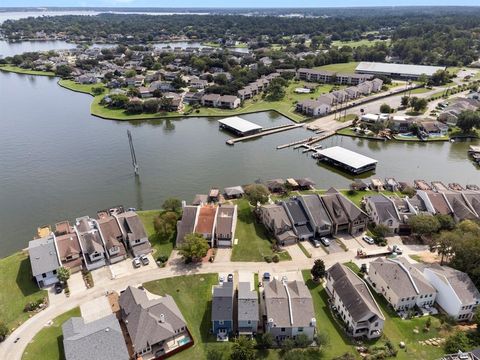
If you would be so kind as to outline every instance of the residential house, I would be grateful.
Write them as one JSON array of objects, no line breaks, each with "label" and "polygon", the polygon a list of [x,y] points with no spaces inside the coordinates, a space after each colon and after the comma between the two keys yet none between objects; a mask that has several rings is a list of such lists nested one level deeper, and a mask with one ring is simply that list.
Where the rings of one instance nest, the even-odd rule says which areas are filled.
[{"label": "residential house", "polygon": [[37,239],[30,240],[28,249],[31,266],[32,274],[36,281],[39,288],[43,288],[58,282],[57,271],[61,266],[61,262],[58,255],[55,243],[55,237],[52,233],[46,237]]},{"label": "residential house", "polygon": [[183,98],[183,102],[185,103],[192,104],[196,104],[200,103],[202,98],[203,94],[202,92],[186,92]]},{"label": "residential house", "polygon": [[153,95],[153,91],[149,88],[141,86],[141,87],[138,88],[139,94],[140,92],[140,97],[143,99],[147,98],[151,98]]},{"label": "residential house", "polygon": [[240,100],[237,96],[229,95],[224,95],[219,98],[217,106],[221,108],[234,109],[238,108],[240,105]]},{"label": "residential house", "polygon": [[296,243],[297,237],[293,229],[293,225],[283,206],[278,204],[269,204],[261,206],[259,211],[260,217],[262,222],[269,232],[271,232],[277,241],[278,244],[282,246],[290,245]]},{"label": "residential house", "polygon": [[123,260],[127,258],[127,254],[126,249],[124,243],[124,238],[122,232],[118,223],[116,219],[112,216],[105,212],[101,212],[97,215],[99,217],[97,221],[99,232],[104,244],[105,244],[106,253],[110,263],[116,263]]},{"label": "residential house", "polygon": [[304,208],[309,219],[309,221],[316,235],[321,237],[330,235],[332,232],[332,222],[324,205],[319,196],[315,194],[307,195],[299,196],[298,199],[302,204],[303,208]]},{"label": "residential house", "polygon": [[331,71],[319,70],[309,69],[305,68],[301,68],[297,70],[297,79],[315,82],[325,83],[329,83],[333,82],[335,75],[335,73]]},{"label": "residential house", "polygon": [[455,221],[458,222],[465,220],[479,220],[479,215],[475,211],[470,205],[468,201],[462,193],[451,191],[444,191],[443,194],[449,205],[452,211],[452,214]]},{"label": "residential house", "polygon": [[95,221],[88,216],[84,216],[76,219],[75,227],[75,231],[79,240],[80,246],[81,247],[85,265],[89,271],[102,267],[106,265],[106,253],[103,242],[100,235]]},{"label": "residential house", "polygon": [[295,339],[300,334],[306,335],[309,340],[313,340],[316,330],[316,321],[312,298],[310,292],[304,283],[297,280],[289,281],[285,279],[281,281],[275,278],[272,280],[264,283],[264,298],[266,322],[265,327],[265,332],[270,333],[278,343],[286,339]]},{"label": "residential house", "polygon": [[436,290],[437,292],[436,302],[448,315],[459,321],[472,321],[476,309],[480,301],[480,293],[469,276],[465,273],[447,266],[433,265],[425,265],[421,264],[419,267],[425,277]]},{"label": "residential house", "polygon": [[167,294],[160,297],[154,296],[143,290],[130,286],[126,290],[122,291],[119,298],[120,312],[120,316],[127,330],[132,346],[135,357],[152,358],[166,357],[171,352],[176,353],[184,349],[193,345],[193,339],[188,330],[186,322],[173,297]]},{"label": "residential house", "polygon": [[215,229],[216,245],[219,247],[233,247],[233,243],[234,239],[237,220],[237,205],[220,205],[218,209],[216,217],[216,231]]},{"label": "residential house", "polygon": [[221,95],[217,94],[206,94],[202,96],[201,101],[202,106],[211,107],[218,107],[219,102],[221,97]]},{"label": "residential house", "polygon": [[186,235],[193,233],[196,225],[199,211],[198,212],[199,207],[191,205],[183,205],[182,218],[177,223],[177,228],[176,247],[179,248],[183,243]]},{"label": "residential house", "polygon": [[469,207],[478,215],[480,215],[480,192],[467,190],[462,192],[462,195]]},{"label": "residential house", "polygon": [[381,224],[389,228],[390,232],[394,234],[398,233],[401,221],[399,213],[398,213],[394,203],[391,199],[382,194],[378,194],[380,195],[365,196],[365,208],[367,213],[370,217],[373,222],[377,225]]},{"label": "residential house", "polygon": [[127,248],[135,257],[137,256],[149,254],[152,250],[151,245],[149,241],[143,225],[139,217],[135,212],[131,211],[126,211],[128,212],[123,212],[115,216],[117,220],[121,230],[127,246]]},{"label": "residential house", "polygon": [[237,322],[238,326],[238,334],[243,335],[254,336],[257,332],[259,321],[259,310],[258,293],[255,289],[251,289],[251,282],[238,282],[238,317]]},{"label": "residential house", "polygon": [[349,99],[355,99],[359,97],[360,95],[360,93],[357,87],[356,86],[352,86],[345,89],[344,90],[348,95]]},{"label": "residential house", "polygon": [[211,312],[212,330],[213,334],[217,336],[217,340],[223,341],[224,340],[228,340],[229,335],[233,332],[233,316],[234,286],[233,282],[224,282],[213,286],[212,303],[212,314]]},{"label": "residential house", "polygon": [[366,230],[369,218],[367,214],[364,212],[351,201],[340,193],[335,188],[330,188],[321,198],[323,204],[327,211],[332,222],[332,234],[336,234],[343,231],[353,235],[356,234],[361,233]]},{"label": "residential house", "polygon": [[307,240],[313,238],[315,234],[315,232],[310,223],[306,212],[304,208],[302,203],[295,198],[291,198],[291,199],[281,202],[293,226],[293,229],[299,240]]},{"label": "residential house", "polygon": [[128,360],[130,359],[124,337],[119,322],[114,314],[109,315],[87,323],[80,317],[73,317],[64,322],[62,326],[65,360],[105,359]]},{"label": "residential house", "polygon": [[381,336],[385,320],[385,318],[380,308],[365,282],[348,267],[339,263],[335,263],[327,272],[326,280],[327,280],[326,286],[327,292],[332,304],[345,324],[347,333],[354,337],[360,337],[364,336],[370,339],[377,338]]},{"label": "residential house", "polygon": [[458,117],[462,111],[470,110],[474,111],[480,108],[480,102],[478,99],[462,98],[457,98],[452,100],[448,106],[442,111],[438,117],[439,121],[446,123],[451,126],[455,126],[457,122]]},{"label": "residential house", "polygon": [[209,243],[211,247],[215,246],[214,240],[215,238],[215,232],[217,216],[217,211],[218,207],[213,205],[202,205],[198,211],[197,220],[194,232],[202,235]]},{"label": "residential house", "polygon": [[436,298],[436,291],[420,271],[403,258],[400,257],[396,259],[378,258],[370,263],[368,274],[368,278],[370,283],[377,293],[382,294],[384,297],[396,311],[406,311],[415,307],[426,308],[433,306]]},{"label": "residential house", "polygon": [[65,233],[61,235],[55,236],[55,241],[58,252],[58,256],[60,259],[62,266],[68,268],[72,274],[73,273],[81,270],[83,266],[82,263],[82,257],[81,250],[78,238],[76,233],[72,230],[71,232]]},{"label": "residential house", "polygon": [[310,117],[321,116],[327,114],[331,111],[331,105],[318,100],[311,100],[310,99],[299,101],[296,105],[296,111],[304,114]]}]

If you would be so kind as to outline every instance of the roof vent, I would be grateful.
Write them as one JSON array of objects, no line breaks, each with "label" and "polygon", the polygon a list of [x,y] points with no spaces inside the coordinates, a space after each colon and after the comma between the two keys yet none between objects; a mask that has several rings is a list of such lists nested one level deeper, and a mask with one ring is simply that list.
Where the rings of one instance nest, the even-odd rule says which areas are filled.
[{"label": "roof vent", "polygon": [[111,330],[107,327],[105,330],[105,332],[109,332]]},{"label": "roof vent", "polygon": [[160,314],[159,322],[162,323],[166,322],[165,321],[165,315],[164,314]]}]

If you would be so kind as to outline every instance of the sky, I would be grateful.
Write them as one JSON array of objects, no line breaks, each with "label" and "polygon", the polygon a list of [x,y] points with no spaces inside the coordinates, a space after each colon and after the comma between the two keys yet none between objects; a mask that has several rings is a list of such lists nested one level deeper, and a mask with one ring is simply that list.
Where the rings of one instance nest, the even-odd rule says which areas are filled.
[{"label": "sky", "polygon": [[430,5],[434,6],[457,5],[475,5],[476,1],[466,0],[344,0],[340,2],[337,0],[244,0],[237,2],[227,2],[224,0],[177,0],[173,1],[157,0],[82,0],[78,1],[68,0],[0,0],[0,7],[50,7],[68,7],[72,6],[83,7],[175,7],[210,7],[214,8],[237,7],[271,7],[275,8],[290,7],[339,7],[394,6],[411,6]]}]

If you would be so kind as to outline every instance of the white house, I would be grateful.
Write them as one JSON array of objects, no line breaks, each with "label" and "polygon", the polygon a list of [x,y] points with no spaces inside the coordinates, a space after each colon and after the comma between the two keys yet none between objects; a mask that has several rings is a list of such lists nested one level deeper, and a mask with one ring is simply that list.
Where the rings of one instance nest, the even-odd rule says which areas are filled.
[{"label": "white house", "polygon": [[474,313],[480,301],[480,293],[468,275],[462,272],[446,266],[428,266],[423,269],[423,274],[429,281],[437,291],[437,296],[436,301],[441,308],[449,315],[460,321],[471,321]]},{"label": "white house", "polygon": [[49,236],[33,240],[29,242],[28,252],[31,264],[32,274],[35,278],[39,287],[42,288],[58,282],[57,271],[61,266],[61,262],[56,247],[54,234],[52,232]]}]

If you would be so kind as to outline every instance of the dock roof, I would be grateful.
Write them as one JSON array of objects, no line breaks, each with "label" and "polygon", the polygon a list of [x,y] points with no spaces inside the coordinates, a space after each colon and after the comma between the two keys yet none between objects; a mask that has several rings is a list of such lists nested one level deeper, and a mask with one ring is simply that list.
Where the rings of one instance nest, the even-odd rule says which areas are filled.
[{"label": "dock roof", "polygon": [[360,62],[354,71],[359,72],[387,73],[414,75],[419,76],[424,74],[430,77],[439,70],[444,70],[447,68],[440,66],[430,66],[422,65],[402,64],[389,63],[369,62]]},{"label": "dock roof", "polygon": [[353,168],[358,169],[372,164],[376,164],[378,161],[363,155],[341,147],[339,146],[335,146],[324,149],[316,151],[319,154],[340,163],[344,164]]},{"label": "dock roof", "polygon": [[263,129],[262,126],[256,124],[246,120],[237,116],[227,118],[220,120],[219,119],[219,123],[235,130],[241,133],[244,133]]}]

